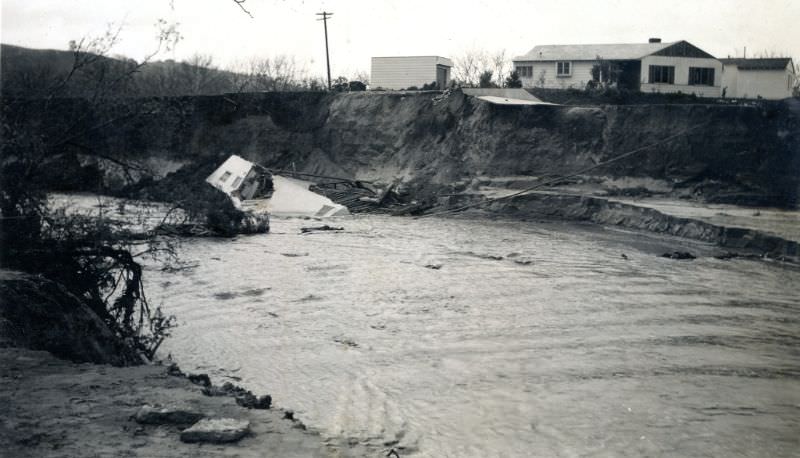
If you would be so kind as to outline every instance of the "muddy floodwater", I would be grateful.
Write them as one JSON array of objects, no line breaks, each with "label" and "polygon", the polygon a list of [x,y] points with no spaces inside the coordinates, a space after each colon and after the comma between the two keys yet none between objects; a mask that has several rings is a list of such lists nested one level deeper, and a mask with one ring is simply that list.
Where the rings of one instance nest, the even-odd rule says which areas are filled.
[{"label": "muddy floodwater", "polygon": [[702,254],[713,249],[672,240],[586,226],[469,219],[412,219],[369,216],[326,221],[345,231],[300,234],[300,228],[323,223],[298,219],[272,219],[272,234],[226,240],[200,239],[184,241],[179,251],[186,270],[148,271],[150,299],[178,317],[180,326],[162,348],[187,371],[208,372],[216,382],[232,381],[254,391],[272,394],[278,406],[294,410],[300,419],[332,441],[361,441],[396,449],[403,456],[437,457],[538,456],[797,456],[800,445],[800,271],[795,267],[753,260],[719,260],[707,255],[690,262],[660,258],[659,253],[680,249]]}]

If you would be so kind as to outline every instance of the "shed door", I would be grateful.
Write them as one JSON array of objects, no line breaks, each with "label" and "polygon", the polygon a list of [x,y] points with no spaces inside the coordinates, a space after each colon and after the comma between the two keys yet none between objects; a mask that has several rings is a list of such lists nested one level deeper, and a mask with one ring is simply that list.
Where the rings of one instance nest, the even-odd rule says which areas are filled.
[{"label": "shed door", "polygon": [[448,68],[443,66],[437,65],[436,74],[436,81],[438,89],[442,90],[446,88],[448,83]]}]

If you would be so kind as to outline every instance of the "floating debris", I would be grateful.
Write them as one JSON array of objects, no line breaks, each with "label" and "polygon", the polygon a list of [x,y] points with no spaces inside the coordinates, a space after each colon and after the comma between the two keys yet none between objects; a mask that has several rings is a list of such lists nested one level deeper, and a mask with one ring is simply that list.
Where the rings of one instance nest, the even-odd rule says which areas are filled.
[{"label": "floating debris", "polygon": [[334,337],[333,341],[350,347],[354,347],[354,348],[359,346],[355,341],[349,338],[345,337]]},{"label": "floating debris", "polygon": [[327,225],[311,227],[301,227],[301,233],[308,233],[320,231],[342,231],[345,229],[342,227],[335,227]]},{"label": "floating debris", "polygon": [[660,256],[666,258],[680,260],[693,260],[697,257],[688,252],[683,252],[675,251],[671,253],[665,253]]}]

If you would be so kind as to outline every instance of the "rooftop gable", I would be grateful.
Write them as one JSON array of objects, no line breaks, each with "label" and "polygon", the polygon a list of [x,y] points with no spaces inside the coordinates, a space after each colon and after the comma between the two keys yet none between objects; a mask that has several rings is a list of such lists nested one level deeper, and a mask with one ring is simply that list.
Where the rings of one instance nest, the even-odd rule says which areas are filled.
[{"label": "rooftop gable", "polygon": [[606,60],[637,60],[650,55],[657,55],[713,58],[713,56],[685,41],[672,42],[619,44],[554,45],[541,45],[535,47],[525,55],[516,57],[514,61],[555,61],[559,60],[578,61],[593,61],[599,58]]}]

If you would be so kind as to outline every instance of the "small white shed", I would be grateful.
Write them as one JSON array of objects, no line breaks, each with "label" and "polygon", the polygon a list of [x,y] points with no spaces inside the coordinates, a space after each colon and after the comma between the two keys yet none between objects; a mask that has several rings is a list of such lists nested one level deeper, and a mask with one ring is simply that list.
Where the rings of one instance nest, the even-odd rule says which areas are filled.
[{"label": "small white shed", "polygon": [[729,58],[721,60],[723,64],[723,85],[727,97],[738,98],[748,98],[781,99],[791,97],[797,76],[795,73],[794,64],[791,58]]},{"label": "small white shed", "polygon": [[421,88],[432,83],[436,83],[438,89],[444,89],[449,85],[453,63],[450,59],[438,56],[397,56],[393,57],[372,57],[370,87],[372,89],[390,89],[397,90],[412,87]]}]

